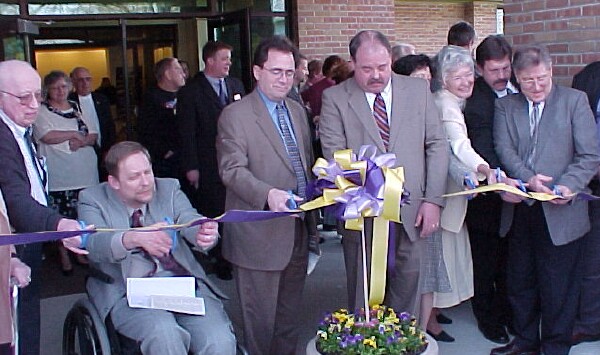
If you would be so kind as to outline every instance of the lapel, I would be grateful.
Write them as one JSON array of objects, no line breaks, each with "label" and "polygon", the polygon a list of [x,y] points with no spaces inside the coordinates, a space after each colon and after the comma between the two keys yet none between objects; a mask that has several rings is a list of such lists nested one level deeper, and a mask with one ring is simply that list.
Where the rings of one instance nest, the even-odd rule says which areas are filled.
[{"label": "lapel", "polygon": [[[284,164],[289,171],[293,173],[293,169],[289,160],[287,152],[278,131],[273,122],[270,115],[256,88],[251,94],[252,106],[254,109],[255,121],[259,128],[263,133],[272,147],[274,151],[284,163]],[[289,116],[292,116],[291,112]],[[277,164],[273,164],[275,167]]]},{"label": "lapel", "polygon": [[[551,91],[545,101],[545,105],[541,115],[538,127],[539,132],[537,145],[536,149],[538,153],[544,152],[546,145],[552,142],[551,137],[555,137],[554,131],[556,128],[554,121],[555,114],[559,112],[560,100],[556,95],[557,86],[553,84]],[[545,139],[542,137],[547,137],[551,139]]]},{"label": "lapel", "polygon": [[526,154],[531,140],[530,134],[529,117],[529,106],[527,100],[523,94],[517,94],[518,98],[515,100],[516,102],[513,115],[514,124],[516,128],[519,142],[523,142],[522,149],[518,150],[523,154]]},{"label": "lapel", "polygon": [[[199,72],[200,78],[199,83],[200,91],[205,93],[208,97],[216,106],[221,107],[221,102],[220,104],[219,98],[208,78],[207,78],[203,72],[201,72],[200,74]],[[229,88],[226,83],[226,85],[229,93]]]},{"label": "lapel", "polygon": [[391,78],[392,84],[392,105],[391,116],[389,120],[390,124],[390,134],[389,151],[394,153],[396,142],[401,142],[405,140],[399,138],[403,133],[402,129],[403,121],[402,123],[403,118],[408,117],[412,114],[416,114],[416,112],[409,112],[408,101],[405,99],[412,97],[404,81],[398,76],[393,73]]},{"label": "lapel", "polygon": [[[286,99],[286,104],[292,125],[292,129],[294,134],[302,162],[304,171],[308,171],[307,162],[307,158],[305,155],[306,150],[305,149],[302,131],[303,124],[302,120],[303,118],[301,112],[292,110],[292,105],[290,104],[293,99]],[[290,168],[292,168],[292,172],[294,171],[290,163]]]},{"label": "lapel", "polygon": [[385,148],[374,119],[371,109],[368,104],[364,91],[358,86],[353,78],[351,78],[348,86],[349,102],[350,108],[354,111],[356,118],[360,125],[362,125],[367,133],[371,138],[372,142],[374,142],[380,152],[385,152]]}]

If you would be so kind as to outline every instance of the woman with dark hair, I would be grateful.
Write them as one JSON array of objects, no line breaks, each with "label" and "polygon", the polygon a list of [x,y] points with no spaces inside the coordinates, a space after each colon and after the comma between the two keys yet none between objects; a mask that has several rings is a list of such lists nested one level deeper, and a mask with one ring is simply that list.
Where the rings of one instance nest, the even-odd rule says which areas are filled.
[{"label": "woman with dark hair", "polygon": [[396,74],[422,78],[430,82],[432,77],[431,64],[431,59],[427,55],[423,54],[418,55],[409,55],[402,57],[394,62],[392,66],[392,69]]},{"label": "woman with dark hair", "polygon": [[[39,153],[46,158],[48,174],[47,188],[48,192],[48,206],[54,208],[65,217],[77,219],[77,206],[78,194],[81,189],[98,184],[97,157],[94,148],[96,144],[98,135],[98,128],[94,121],[83,114],[76,103],[67,99],[72,87],[69,76],[61,71],[53,71],[44,77],[43,90],[46,96],[40,108],[33,130],[33,134],[38,144]],[[63,274],[67,275],[71,274],[73,269],[67,250],[59,242],[59,250]],[[77,261],[85,263],[83,257]]]}]

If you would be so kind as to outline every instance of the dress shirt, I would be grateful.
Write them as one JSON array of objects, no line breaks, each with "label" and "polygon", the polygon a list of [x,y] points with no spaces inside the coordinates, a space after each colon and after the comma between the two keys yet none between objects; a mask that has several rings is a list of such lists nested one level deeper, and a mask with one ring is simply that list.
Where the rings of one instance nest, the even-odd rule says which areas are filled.
[{"label": "dress shirt", "polygon": [[[257,89],[260,96],[263,101],[264,102],[272,120],[278,132],[282,142],[284,142],[283,133],[280,128],[279,124],[279,120],[277,110],[277,106],[278,102],[274,102],[269,99],[258,89]],[[290,128],[290,132],[293,140],[297,145],[297,141],[295,136],[294,129],[289,116],[289,112],[284,102],[280,102],[286,109],[287,113],[285,116],[286,123]]]},{"label": "dress shirt", "polygon": [[[1,109],[0,111],[0,117],[3,121],[10,129],[18,145],[24,160],[30,185],[31,195],[36,201],[42,205],[47,206],[46,190],[47,186],[43,186],[38,175],[41,173],[30,158],[30,153],[28,145],[24,138],[25,133],[27,128],[22,127],[16,124],[10,119],[6,115]],[[45,164],[42,158],[41,161],[42,168],[45,169]]]},{"label": "dress shirt", "polygon": [[84,122],[88,125],[89,131],[91,133],[96,133],[98,136],[97,141],[97,145],[101,146],[101,138],[99,119],[96,111],[95,106],[91,92],[89,95],[83,96],[79,95],[79,102]]},{"label": "dress shirt", "polygon": [[[221,80],[224,80],[224,78],[217,78],[210,76],[206,75],[206,73],[205,72],[205,76],[211,85],[217,96],[219,96],[220,90]],[[224,85],[226,88],[225,84],[224,82]]]},{"label": "dress shirt", "polygon": [[[381,93],[381,95],[385,103],[388,121],[388,126],[389,124],[391,128],[391,122],[392,114],[391,110],[392,106],[392,91],[391,78],[388,83],[384,89]],[[370,93],[365,92],[365,95],[372,113],[373,113],[373,106],[376,98],[376,94]]]},{"label": "dress shirt", "polygon": [[518,89],[509,81],[507,84],[506,88],[503,90],[497,91],[499,90],[494,90],[495,93],[498,98],[501,98],[507,95],[508,94],[507,89],[509,89],[511,90],[511,94],[514,94],[519,93]]}]

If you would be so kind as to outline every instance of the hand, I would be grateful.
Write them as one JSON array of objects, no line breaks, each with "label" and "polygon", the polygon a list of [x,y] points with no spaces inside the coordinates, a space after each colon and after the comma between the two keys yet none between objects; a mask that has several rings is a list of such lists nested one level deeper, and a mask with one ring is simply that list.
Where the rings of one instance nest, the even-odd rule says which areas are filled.
[{"label": "hand", "polygon": [[[80,148],[86,145],[85,141],[83,140],[78,139],[74,138],[70,138],[72,139],[69,139],[69,147],[71,151],[76,151]],[[77,135],[81,136],[80,134]]]},{"label": "hand", "polygon": [[573,197],[572,195],[572,191],[566,186],[562,185],[555,185],[555,188],[559,191],[561,196],[563,196],[563,198],[559,198],[549,201],[550,203],[558,205],[564,205],[569,203]]},{"label": "hand", "polygon": [[[62,239],[63,246],[69,250],[77,254],[88,254],[89,252],[81,248],[82,244],[82,240],[81,235]],[[73,231],[82,230],[78,222],[75,220],[63,218],[59,222],[57,227],[57,231]],[[93,229],[95,226],[89,226],[85,229]]]},{"label": "hand", "polygon": [[419,208],[418,213],[416,218],[415,227],[417,228],[421,227],[420,237],[422,238],[427,237],[433,233],[438,230],[440,221],[440,208],[439,206],[429,202],[423,202]]},{"label": "hand", "polygon": [[312,119],[313,123],[316,125],[318,125],[320,121],[320,117],[319,115],[315,115]]},{"label": "hand", "polygon": [[[128,231],[123,234],[122,241],[125,248],[129,250],[137,248],[142,248],[151,255],[155,257],[163,257],[168,255],[172,246],[172,239],[167,231],[151,231],[147,232],[135,231]],[[163,227],[169,225],[165,222],[160,222],[147,227]]]},{"label": "hand", "polygon": [[488,186],[497,183],[496,174],[495,176],[496,171],[495,169],[491,169],[488,165],[480,164],[477,168],[477,172],[486,176]]},{"label": "hand", "polygon": [[[505,192],[504,191],[500,192],[501,199],[506,202],[513,203],[519,203],[526,199],[526,198],[509,192]],[[507,185],[517,188],[519,188],[519,182],[515,179],[514,179],[506,177],[501,181]]]},{"label": "hand", "polygon": [[551,189],[544,185],[544,184],[549,183],[553,180],[553,178],[542,174],[536,174],[529,179],[527,183],[528,183],[528,188],[533,191],[547,193],[552,194],[553,192]]},{"label": "hand", "polygon": [[15,283],[19,288],[23,288],[29,285],[31,281],[31,269],[17,257],[12,257],[10,260],[10,274],[11,278],[14,278]]},{"label": "hand", "polygon": [[[291,210],[287,207],[287,202],[291,196],[288,192],[274,188],[268,191],[268,194],[267,202],[270,210],[276,212],[286,212]],[[292,195],[295,201],[302,201],[302,198],[296,195]]]},{"label": "hand", "polygon": [[196,189],[200,188],[199,187],[199,178],[200,180],[199,170],[195,169],[194,170],[190,170],[186,172],[186,177],[191,186],[192,186]]},{"label": "hand", "polygon": [[198,231],[196,237],[196,241],[199,247],[206,249],[212,247],[216,242],[218,238],[218,223],[213,221],[209,221],[202,224]]}]

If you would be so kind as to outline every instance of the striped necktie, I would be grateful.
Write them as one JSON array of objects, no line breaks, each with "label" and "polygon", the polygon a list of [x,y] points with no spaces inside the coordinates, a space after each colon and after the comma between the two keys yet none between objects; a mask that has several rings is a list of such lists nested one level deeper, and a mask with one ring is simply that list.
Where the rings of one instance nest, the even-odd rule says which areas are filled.
[{"label": "striped necktie", "polygon": [[297,186],[296,194],[300,197],[305,198],[306,196],[306,190],[307,182],[298,147],[292,136],[291,130],[286,119],[286,108],[281,104],[277,104],[276,110],[279,126],[282,136],[295,176],[296,176]]},{"label": "striped necktie", "polygon": [[534,160],[536,153],[536,147],[538,142],[539,132],[538,134],[539,128],[540,115],[539,110],[539,103],[533,103],[533,107],[530,116],[529,120],[530,132],[530,136],[531,138],[526,161],[528,168],[534,170]]},{"label": "striped necktie", "polygon": [[379,92],[376,96],[373,106],[373,115],[379,131],[381,137],[386,151],[388,151],[389,145],[390,134],[390,130],[387,113],[386,106],[382,96]]}]

